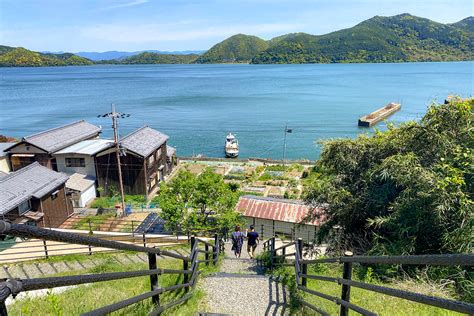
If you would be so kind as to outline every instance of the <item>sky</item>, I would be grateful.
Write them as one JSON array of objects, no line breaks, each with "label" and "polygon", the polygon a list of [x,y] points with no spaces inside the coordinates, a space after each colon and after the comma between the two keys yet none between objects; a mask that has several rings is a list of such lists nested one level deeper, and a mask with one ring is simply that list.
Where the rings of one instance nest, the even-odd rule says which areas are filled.
[{"label": "sky", "polygon": [[323,34],[352,26],[376,15],[388,16],[404,13],[408,13],[444,23],[452,23],[473,15],[473,0],[299,0],[40,0],[0,0],[0,45],[19,46],[38,51],[93,51],[97,52],[114,50],[127,51],[154,50],[172,51],[193,50],[207,50],[213,45],[232,35],[239,33],[255,35],[265,39],[292,32],[305,32],[313,34]]}]

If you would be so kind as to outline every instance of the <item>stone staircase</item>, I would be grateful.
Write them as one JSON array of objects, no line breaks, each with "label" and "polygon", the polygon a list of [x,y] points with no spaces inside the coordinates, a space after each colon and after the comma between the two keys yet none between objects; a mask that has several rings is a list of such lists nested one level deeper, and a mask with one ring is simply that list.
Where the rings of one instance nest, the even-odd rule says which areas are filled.
[{"label": "stone staircase", "polygon": [[[257,263],[256,259],[250,259],[246,251],[246,244],[244,245],[241,258],[236,258],[230,251],[231,246],[228,242],[226,245],[226,256],[221,264],[220,271],[204,278],[200,285],[206,295],[206,311],[197,314],[200,315],[287,315],[287,306],[289,303],[289,294],[281,284],[263,274],[263,270]],[[261,245],[257,248],[259,252]]]}]

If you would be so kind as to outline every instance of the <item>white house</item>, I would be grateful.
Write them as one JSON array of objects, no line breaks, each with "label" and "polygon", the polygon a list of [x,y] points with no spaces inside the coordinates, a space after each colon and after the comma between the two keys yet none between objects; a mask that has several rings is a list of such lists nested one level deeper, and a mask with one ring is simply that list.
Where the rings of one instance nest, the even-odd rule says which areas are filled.
[{"label": "white house", "polygon": [[66,183],[66,187],[70,196],[72,203],[73,207],[85,207],[96,198],[96,192],[95,179],[85,175],[77,173],[73,173],[69,178]]},{"label": "white house", "polygon": [[85,207],[97,196],[96,177],[96,165],[95,158],[96,154],[106,148],[110,147],[113,141],[104,139],[94,139],[90,140],[85,140],[72,145],[54,153],[53,156],[56,161],[58,171],[63,172],[71,176],[65,184],[72,201],[73,207]]},{"label": "white house", "polygon": [[15,144],[13,143],[0,143],[0,172],[5,174],[10,172],[11,171],[10,166],[8,155],[4,150]]},{"label": "white house", "polygon": [[85,140],[72,145],[54,153],[53,155],[56,159],[57,167],[59,172],[63,172],[69,174],[79,173],[96,179],[95,155],[106,148],[110,147],[113,142],[112,140],[100,139],[94,139],[90,140]]}]

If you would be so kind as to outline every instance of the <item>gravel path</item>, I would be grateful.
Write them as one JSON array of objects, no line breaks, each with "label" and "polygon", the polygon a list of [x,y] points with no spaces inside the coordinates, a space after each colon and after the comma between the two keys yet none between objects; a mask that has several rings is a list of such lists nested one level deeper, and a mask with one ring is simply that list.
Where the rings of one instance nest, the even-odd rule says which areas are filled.
[{"label": "gravel path", "polygon": [[200,286],[206,294],[206,313],[211,313],[229,315],[285,315],[288,294],[281,284],[264,275],[262,270],[257,264],[256,260],[249,259],[248,254],[243,252],[241,258],[236,258],[230,251],[230,244],[226,244],[226,257],[223,261],[219,272],[209,276],[202,280]]}]

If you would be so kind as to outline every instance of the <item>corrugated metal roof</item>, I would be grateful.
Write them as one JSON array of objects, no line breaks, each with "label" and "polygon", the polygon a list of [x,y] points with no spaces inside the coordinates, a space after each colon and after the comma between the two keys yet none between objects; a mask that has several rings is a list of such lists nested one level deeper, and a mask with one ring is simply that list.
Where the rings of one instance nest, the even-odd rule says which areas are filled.
[{"label": "corrugated metal roof", "polygon": [[[310,211],[307,205],[300,201],[252,196],[241,196],[235,209],[245,216],[278,221],[294,223],[300,223],[303,219]],[[314,225],[320,225],[315,221],[305,224]]]},{"label": "corrugated metal roof", "polygon": [[175,148],[171,146],[167,145],[167,156],[170,157],[171,157],[176,154],[176,148]]},{"label": "corrugated metal roof", "polygon": [[114,145],[113,140],[101,139],[94,139],[92,140],[84,140],[78,143],[74,144],[59,151],[55,152],[55,155],[62,154],[81,154],[88,155],[92,156],[105,149]]},{"label": "corrugated metal roof", "polygon": [[6,143],[0,143],[0,157],[3,157],[7,155],[7,152],[3,151],[6,149],[12,147],[15,143],[8,142]]},{"label": "corrugated metal roof", "polygon": [[59,187],[67,181],[68,177],[65,173],[59,173],[42,166],[37,162],[35,162],[17,171],[0,178],[0,214],[4,214],[33,197],[36,198],[40,198]]},{"label": "corrugated metal roof", "polygon": [[81,120],[70,124],[47,130],[39,133],[24,137],[21,141],[27,142],[49,153],[52,153],[85,139],[93,137],[101,132],[100,128],[85,121]]},{"label": "corrugated metal roof", "polygon": [[145,126],[128,135],[122,139],[120,141],[121,146],[128,150],[133,152],[145,158],[161,146],[167,141],[169,137],[162,133],[147,126]]},{"label": "corrugated metal roof", "polygon": [[73,190],[81,192],[83,192],[88,189],[95,184],[95,180],[92,178],[82,174],[78,173],[73,173],[69,178],[66,183],[66,187]]}]

